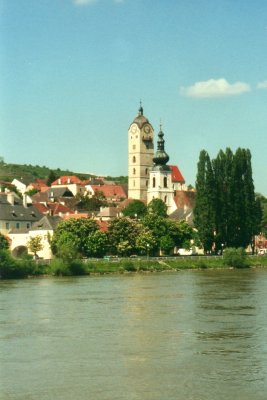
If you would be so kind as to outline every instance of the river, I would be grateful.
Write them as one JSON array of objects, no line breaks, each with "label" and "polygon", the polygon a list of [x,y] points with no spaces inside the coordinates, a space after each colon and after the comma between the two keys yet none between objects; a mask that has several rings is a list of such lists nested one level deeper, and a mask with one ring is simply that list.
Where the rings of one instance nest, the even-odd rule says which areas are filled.
[{"label": "river", "polygon": [[24,280],[0,281],[1,334],[0,343],[0,399],[11,400],[185,400],[267,400],[267,269],[253,269],[248,270],[213,270],[142,274],[113,275],[70,278],[39,278]]}]

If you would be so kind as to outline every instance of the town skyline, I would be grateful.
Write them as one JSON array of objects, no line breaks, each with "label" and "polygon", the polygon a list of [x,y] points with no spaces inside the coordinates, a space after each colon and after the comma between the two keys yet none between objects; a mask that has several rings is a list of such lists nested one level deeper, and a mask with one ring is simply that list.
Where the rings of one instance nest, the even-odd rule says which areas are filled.
[{"label": "town skyline", "polygon": [[267,4],[262,0],[247,4],[240,0],[233,2],[219,0],[214,4],[207,0],[173,2],[131,1],[95,0],[66,0],[61,2],[5,1],[1,5],[1,78],[1,154],[8,163],[40,165],[99,175],[127,176],[127,130],[137,114],[141,99],[145,114],[153,126],[156,138],[161,123],[171,164],[178,165],[188,184],[195,185],[198,158],[201,150],[205,148],[213,159],[222,148],[230,147],[235,151],[238,147],[249,148],[252,154],[253,177],[256,191],[267,195],[266,167],[267,129],[266,101],[267,97],[267,28],[265,19]]}]

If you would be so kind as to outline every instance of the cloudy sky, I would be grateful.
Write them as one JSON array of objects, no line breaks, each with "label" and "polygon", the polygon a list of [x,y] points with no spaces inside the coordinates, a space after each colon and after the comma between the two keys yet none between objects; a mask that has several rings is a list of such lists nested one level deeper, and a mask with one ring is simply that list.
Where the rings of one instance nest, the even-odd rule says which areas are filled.
[{"label": "cloudy sky", "polygon": [[1,52],[0,71],[0,154],[7,162],[44,165],[53,168],[65,168],[79,172],[91,172],[96,174],[127,175],[127,129],[137,114],[141,98],[144,111],[157,133],[161,122],[165,135],[166,147],[171,163],[179,166],[188,184],[194,185],[199,152],[205,148],[213,159],[221,149],[242,147],[251,149],[255,189],[267,196],[267,0],[37,0],[0,0],[0,48]]}]

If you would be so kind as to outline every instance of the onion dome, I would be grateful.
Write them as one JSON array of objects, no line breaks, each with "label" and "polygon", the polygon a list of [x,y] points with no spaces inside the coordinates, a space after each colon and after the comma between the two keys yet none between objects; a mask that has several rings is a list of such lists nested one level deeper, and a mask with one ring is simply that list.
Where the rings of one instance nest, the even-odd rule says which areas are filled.
[{"label": "onion dome", "polygon": [[160,130],[158,134],[157,149],[157,150],[154,157],[153,158],[154,165],[153,169],[169,170],[170,168],[166,165],[169,160],[169,156],[168,155],[165,151],[164,144],[165,144],[165,140],[163,139],[164,135],[164,134],[161,129],[161,125],[160,127]]}]

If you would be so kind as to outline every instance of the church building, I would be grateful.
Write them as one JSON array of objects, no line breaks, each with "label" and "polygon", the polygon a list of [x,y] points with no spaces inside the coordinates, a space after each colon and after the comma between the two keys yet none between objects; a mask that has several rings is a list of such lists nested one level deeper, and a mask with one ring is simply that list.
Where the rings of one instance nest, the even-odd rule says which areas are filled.
[{"label": "church building", "polygon": [[165,202],[167,209],[169,215],[177,209],[176,201],[177,193],[183,191],[187,191],[184,179],[178,167],[173,165],[167,165],[169,157],[165,150],[165,141],[161,126],[158,134],[157,147],[156,153],[154,150],[154,131],[153,127],[147,118],[143,115],[143,108],[140,104],[138,114],[130,125],[128,132],[128,198],[142,200],[148,203],[155,198],[158,198]]}]

